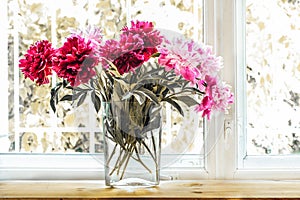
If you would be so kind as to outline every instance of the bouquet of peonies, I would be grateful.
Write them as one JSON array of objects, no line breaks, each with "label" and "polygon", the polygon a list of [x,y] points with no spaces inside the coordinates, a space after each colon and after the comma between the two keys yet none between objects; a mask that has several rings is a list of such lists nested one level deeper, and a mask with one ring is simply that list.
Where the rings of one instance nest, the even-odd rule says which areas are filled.
[{"label": "bouquet of peonies", "polygon": [[[174,38],[171,42],[157,30],[156,30],[151,22],[138,21],[134,22],[132,20],[130,28],[124,27],[121,31],[120,40],[115,40],[111,39],[103,43],[100,29],[89,27],[85,32],[81,31],[72,33],[66,40],[62,47],[58,48],[54,48],[50,42],[46,40],[38,41],[29,48],[24,58],[20,60],[19,66],[24,75],[40,85],[49,83],[49,77],[55,72],[58,77],[62,79],[52,91],[51,105],[54,112],[57,98],[57,91],[62,88],[69,89],[80,86],[87,86],[89,90],[80,90],[71,99],[69,95],[60,100],[75,100],[90,91],[93,99],[98,99],[104,101],[109,101],[114,90],[114,82],[128,79],[128,75],[136,78],[140,75],[139,79],[127,84],[134,84],[145,91],[145,95],[136,95],[145,97],[158,102],[167,101],[172,103],[176,96],[178,101],[186,102],[191,100],[187,93],[192,94],[197,93],[202,97],[195,108],[196,112],[202,112],[202,117],[210,118],[210,113],[214,110],[223,111],[227,109],[229,104],[233,103],[233,96],[228,85],[220,80],[217,74],[222,67],[222,59],[213,54],[211,47],[201,44],[195,43],[194,41],[181,38]],[[166,90],[162,98],[150,98],[159,95],[140,84],[150,82],[149,77],[153,77],[153,79],[165,79],[164,86]],[[145,71],[139,68],[151,58],[156,58],[158,65],[154,66],[143,75]],[[126,91],[127,96],[135,91],[139,91],[137,87],[132,88]],[[96,70],[100,63],[101,65],[100,71]],[[174,92],[175,88],[179,88],[182,91],[178,91]],[[96,110],[99,111],[98,105],[95,105]],[[112,84],[110,88],[108,84]]]},{"label": "bouquet of peonies", "polygon": [[[184,116],[182,105],[193,106],[196,112],[202,113],[202,117],[210,119],[211,111],[225,111],[233,101],[233,96],[229,86],[220,79],[217,73],[222,67],[222,59],[214,54],[209,46],[179,37],[171,39],[155,28],[151,22],[139,21],[131,21],[131,27],[123,27],[119,39],[114,39],[103,41],[100,29],[90,27],[85,31],[76,31],[71,34],[60,48],[54,48],[50,42],[46,40],[38,41],[29,48],[24,58],[20,60],[20,68],[24,75],[40,85],[49,83],[49,76],[53,76],[54,72],[61,80],[51,91],[51,107],[55,113],[57,102],[68,100],[79,106],[89,94],[97,113],[103,104],[105,132],[105,137],[115,144],[110,154],[106,159],[106,164],[112,161],[112,156],[118,151],[118,156],[109,174],[117,173],[122,179],[130,158],[140,163],[148,171],[152,172],[143,161],[139,153],[141,147],[147,152],[153,160],[157,160],[158,148],[152,132],[160,126],[160,114],[161,105],[165,102],[170,104]],[[73,90],[72,94],[59,97],[60,89]],[[145,142],[147,138],[152,138],[151,145]]]}]

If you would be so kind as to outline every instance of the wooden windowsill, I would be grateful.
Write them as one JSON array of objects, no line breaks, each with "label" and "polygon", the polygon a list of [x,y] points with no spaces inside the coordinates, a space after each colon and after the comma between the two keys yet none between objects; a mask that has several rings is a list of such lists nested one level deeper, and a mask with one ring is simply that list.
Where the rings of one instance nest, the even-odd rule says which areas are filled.
[{"label": "wooden windowsill", "polygon": [[118,189],[105,187],[103,181],[4,181],[0,182],[0,199],[12,198],[15,199],[97,199],[115,199],[119,198],[126,199],[140,198],[151,199],[192,199],[209,199],[213,198],[224,199],[253,199],[300,199],[300,181],[248,181],[210,180],[200,180],[198,181],[162,181],[158,187],[137,189]]}]

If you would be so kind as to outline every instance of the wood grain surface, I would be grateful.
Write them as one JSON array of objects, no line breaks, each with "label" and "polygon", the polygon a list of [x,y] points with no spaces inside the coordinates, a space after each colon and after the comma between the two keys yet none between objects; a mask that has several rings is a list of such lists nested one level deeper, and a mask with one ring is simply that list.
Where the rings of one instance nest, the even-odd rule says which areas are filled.
[{"label": "wood grain surface", "polygon": [[240,181],[218,180],[204,180],[202,181],[163,181],[159,186],[150,188],[109,188],[105,186],[103,181],[4,181],[0,182],[0,199],[84,199],[93,200],[98,199],[155,199],[225,199],[300,199],[300,181]]}]

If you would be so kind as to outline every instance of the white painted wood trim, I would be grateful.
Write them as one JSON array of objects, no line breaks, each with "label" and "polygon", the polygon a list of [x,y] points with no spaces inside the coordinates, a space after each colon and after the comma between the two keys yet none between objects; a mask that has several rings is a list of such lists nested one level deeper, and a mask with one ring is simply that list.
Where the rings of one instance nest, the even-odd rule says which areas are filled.
[{"label": "white painted wood trim", "polygon": [[[104,179],[104,158],[103,154],[64,154],[66,155],[58,154],[50,154],[46,155],[40,154],[2,154],[0,158],[0,180],[68,180],[99,180]],[[184,155],[178,159],[177,162],[171,165],[162,165],[161,172],[161,180],[178,180],[182,179],[199,180],[208,178],[207,172],[200,166],[204,166],[201,162],[193,166],[192,167],[189,163],[196,160],[204,160],[197,155]],[[162,155],[161,159],[163,163],[174,160],[179,155]]]},{"label": "white painted wood trim", "polygon": [[[8,79],[8,18],[7,5],[8,7],[7,1],[3,1],[1,4],[0,9],[0,19],[1,17],[0,24],[1,29],[0,36],[1,40],[0,41],[0,58],[1,62],[0,69],[0,93],[2,97],[8,97],[8,86],[9,88]],[[9,133],[8,132],[8,124],[9,126],[8,115],[9,112],[8,107],[8,98],[1,98],[0,108],[0,112],[5,114],[3,119],[2,117],[1,119],[0,134],[0,141],[5,142],[3,141],[7,139]]]}]

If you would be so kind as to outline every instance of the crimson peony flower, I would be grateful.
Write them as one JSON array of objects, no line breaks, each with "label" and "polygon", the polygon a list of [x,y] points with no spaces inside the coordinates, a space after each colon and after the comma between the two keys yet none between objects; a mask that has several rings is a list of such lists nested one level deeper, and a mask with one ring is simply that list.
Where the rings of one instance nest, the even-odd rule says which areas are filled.
[{"label": "crimson peony flower", "polygon": [[100,52],[100,56],[106,59],[102,59],[102,63],[105,69],[108,65],[107,60],[111,61],[117,68],[121,75],[128,72],[133,71],[138,67],[139,67],[145,62],[149,60],[153,54],[157,53],[158,51],[156,47],[162,42],[162,37],[159,31],[155,30],[151,22],[139,22],[141,21],[133,22],[132,20],[130,28],[126,27],[122,28],[122,33],[119,41],[113,40],[108,40],[101,48]]},{"label": "crimson peony flower", "polygon": [[25,55],[25,59],[20,59],[19,64],[19,66],[21,70],[25,76],[25,78],[29,78],[33,81],[36,81],[37,84],[40,85],[49,83],[49,79],[48,76],[52,74],[52,57],[54,52],[54,48],[52,48],[52,44],[49,41],[45,40],[41,40],[43,41],[38,41],[34,44],[30,46],[30,47]]},{"label": "crimson peony flower", "polygon": [[98,59],[94,54],[93,47],[90,40],[85,41],[85,39],[78,35],[72,35],[71,37],[67,38],[67,40],[62,47],[58,49],[53,58],[53,69],[59,77],[67,79],[71,86],[77,86],[83,83],[87,83],[92,77],[96,75],[94,67],[98,64]]},{"label": "crimson peony flower", "polygon": [[144,62],[148,61],[153,54],[157,52],[157,49],[155,48],[146,48],[142,49],[139,49],[128,52],[123,54],[117,58],[113,61],[113,64],[117,67],[118,71],[121,75],[128,72],[133,71],[138,67],[140,67]]}]

